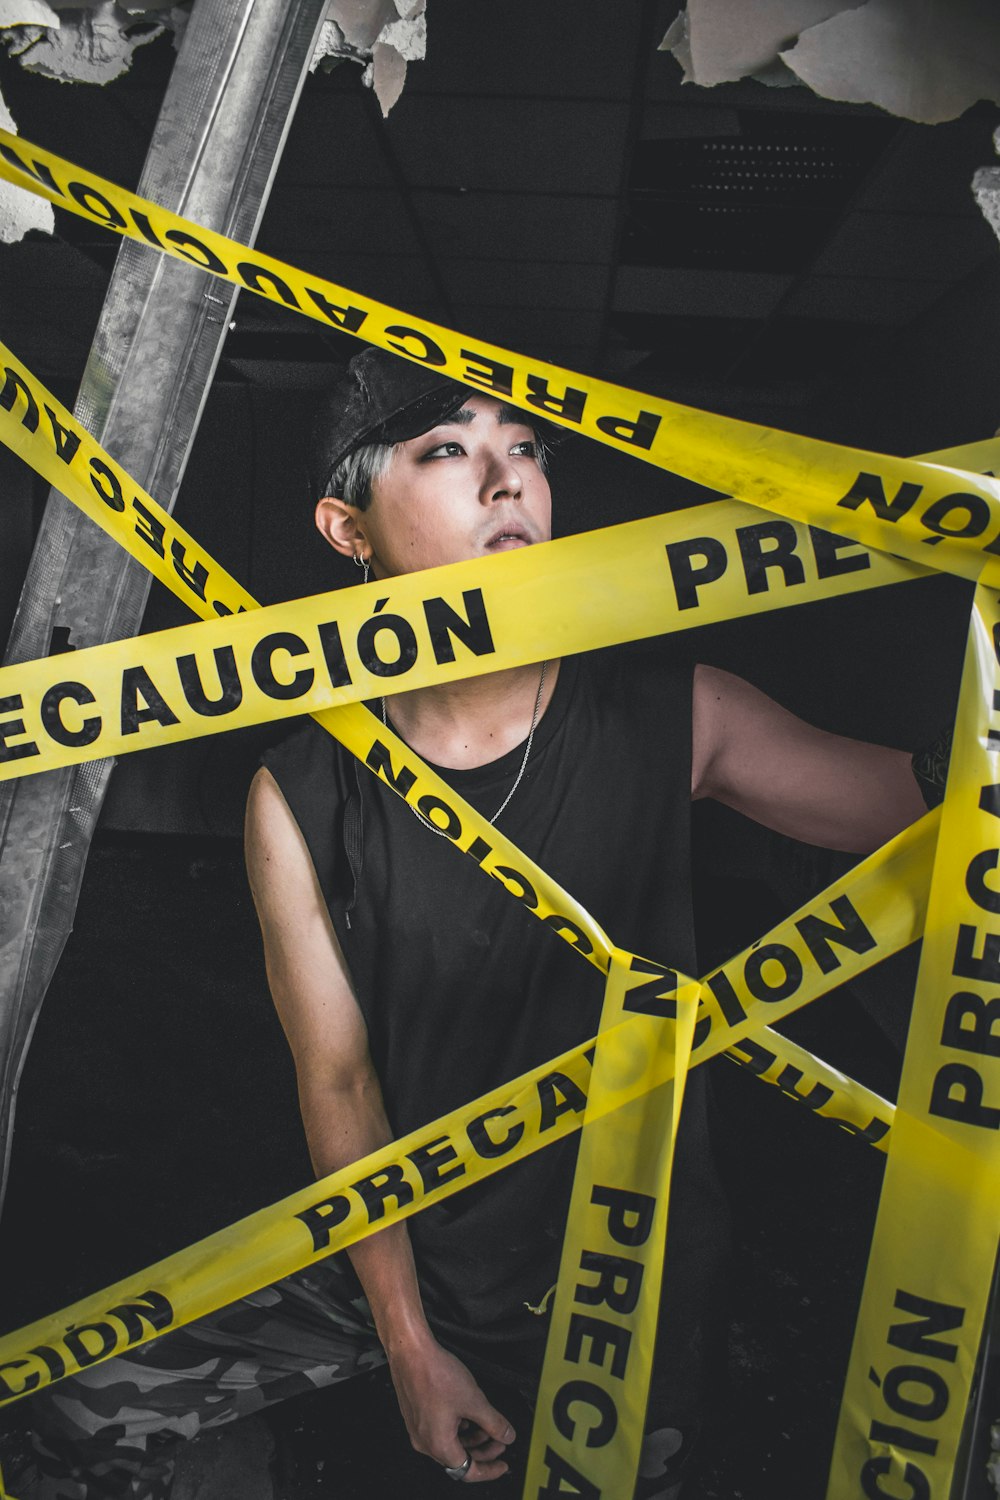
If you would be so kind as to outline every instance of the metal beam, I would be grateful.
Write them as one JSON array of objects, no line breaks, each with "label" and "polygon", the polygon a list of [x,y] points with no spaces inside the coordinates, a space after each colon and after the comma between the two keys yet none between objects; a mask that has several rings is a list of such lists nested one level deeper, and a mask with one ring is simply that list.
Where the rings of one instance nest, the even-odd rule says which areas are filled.
[{"label": "metal beam", "polygon": [[[326,0],[199,0],[193,11],[171,76],[138,189],[142,196],[252,245],[326,9]],[[237,291],[195,269],[123,240],[77,400],[76,415],[139,483],[172,509],[235,302]],[[69,932],[91,840],[114,763],[106,761],[6,783],[0,789],[0,1203],[6,1184],[18,1080],[41,1004]],[[133,635],[139,628],[149,588],[149,575],[57,493],[51,491],[4,660],[14,662]]]}]

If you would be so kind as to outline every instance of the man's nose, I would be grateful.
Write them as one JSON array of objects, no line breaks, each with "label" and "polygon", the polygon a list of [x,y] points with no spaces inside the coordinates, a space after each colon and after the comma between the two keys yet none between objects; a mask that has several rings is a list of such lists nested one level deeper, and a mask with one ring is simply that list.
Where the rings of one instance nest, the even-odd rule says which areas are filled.
[{"label": "man's nose", "polygon": [[482,490],[482,498],[489,502],[510,498],[520,498],[522,491],[522,482],[521,475],[512,458],[508,454],[490,460]]}]

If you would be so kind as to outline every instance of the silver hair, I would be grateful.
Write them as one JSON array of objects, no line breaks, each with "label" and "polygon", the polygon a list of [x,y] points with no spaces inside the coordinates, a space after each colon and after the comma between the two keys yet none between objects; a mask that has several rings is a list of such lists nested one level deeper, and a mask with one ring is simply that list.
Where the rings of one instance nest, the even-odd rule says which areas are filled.
[{"label": "silver hair", "polygon": [[331,476],[329,493],[364,511],[371,503],[373,482],[387,473],[397,444],[385,443],[369,443],[361,446],[339,463]]}]

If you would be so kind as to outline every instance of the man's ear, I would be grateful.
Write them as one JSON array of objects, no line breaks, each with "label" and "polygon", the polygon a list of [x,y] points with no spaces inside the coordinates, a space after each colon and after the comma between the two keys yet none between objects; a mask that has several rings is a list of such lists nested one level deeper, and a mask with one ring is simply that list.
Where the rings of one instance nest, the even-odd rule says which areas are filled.
[{"label": "man's ear", "polygon": [[366,538],[361,520],[362,513],[355,507],[336,497],[324,497],[318,501],[315,513],[315,523],[320,532],[333,548],[346,557],[369,557],[372,549]]}]

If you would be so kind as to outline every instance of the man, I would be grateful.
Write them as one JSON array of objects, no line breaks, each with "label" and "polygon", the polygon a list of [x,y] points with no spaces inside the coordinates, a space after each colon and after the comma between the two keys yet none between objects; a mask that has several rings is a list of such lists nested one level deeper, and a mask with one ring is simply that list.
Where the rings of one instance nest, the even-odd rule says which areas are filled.
[{"label": "man", "polygon": [[[518,904],[311,722],[271,754],[252,785],[247,814],[247,863],[264,939],[269,984],[295,1059],[302,1115],[316,1172],[323,1176],[566,1049],[597,1030],[601,977]],[[42,1403],[43,1500],[93,1500],[132,1479],[131,1495],[167,1496],[171,1467],[159,1433],[186,1435],[386,1359],[413,1446],[466,1483],[504,1474],[514,1428],[481,1387],[534,1389],[544,1347],[547,1295],[554,1281],[576,1146],[568,1139],[372,1238],[272,1289],[52,1390]],[[924,811],[906,753],[845,740],[809,727],[739,679],[710,668],[639,673],[616,657],[554,661],[397,695],[374,706],[405,741],[591,911],[619,944],[695,973],[689,892],[688,814],[691,797],[714,797],[781,832],[824,847],[869,852]],[[377,579],[532,545],[549,539],[551,502],[542,449],[531,417],[377,350],[358,354],[328,404],[318,440],[317,525],[328,543]],[[664,1304],[637,1497],[676,1497],[712,1370],[712,1317],[726,1240],[725,1212],[711,1162],[704,1069],[690,1077],[677,1153]],[[136,1392],[117,1406],[101,1395],[112,1387]]]},{"label": "man", "polygon": [[[310,798],[338,795],[311,756],[286,752],[254,782],[248,813],[248,864],[265,940],[271,987],[296,1060],[303,1116],[317,1171],[324,1174],[384,1144],[393,1137],[593,1032],[597,987],[565,1033],[534,1013],[524,1022],[527,1040],[486,1039],[499,1002],[473,962],[507,965],[512,954],[480,936],[487,909],[516,905],[486,884],[461,936],[444,897],[477,878],[382,787],[365,788],[378,868],[359,884],[323,852],[334,840]],[[345,406],[332,409],[316,524],[334,549],[370,568],[376,579],[543,542],[550,536],[550,492],[530,417],[371,350],[352,361],[353,386]],[[641,838],[626,810],[637,789],[608,787],[620,836],[617,862],[593,819],[598,856],[593,876],[570,858],[553,832],[584,770],[557,768],[558,741],[541,742],[571,666],[551,662],[392,697],[380,710],[405,741],[487,814],[502,814],[504,831],[577,896],[617,940],[685,968],[690,944],[684,916],[658,943],[647,931],[626,936],[608,908],[609,893],[641,865]],[[443,1465],[457,1467],[473,1456],[466,1478],[487,1479],[501,1472],[509,1431],[427,1323],[417,1270],[429,1284],[433,1324],[445,1326],[450,1344],[491,1351],[494,1364],[523,1360],[512,1282],[478,1258],[504,1245],[494,1216],[482,1209],[472,1225],[459,1197],[438,1230],[427,1213],[356,1248],[350,1256],[367,1294],[413,1444]],[[659,762],[675,776],[688,773],[691,797],[712,796],[795,839],[867,853],[924,811],[906,753],[850,742],[808,727],[748,685],[719,670],[697,669],[689,715],[678,704],[686,684],[671,689],[677,728],[690,722],[690,744],[662,745]],[[454,1255],[441,1242],[471,1232],[479,1281],[495,1286],[494,1302],[484,1310],[479,1286],[463,1287],[456,1308],[437,1267]],[[513,911],[516,944],[558,947],[524,912]],[[440,920],[419,909],[416,880],[433,883]],[[584,988],[578,960],[559,953],[575,996]],[[434,1075],[425,1097],[407,1074],[418,1061]],[[675,855],[658,859],[664,874],[682,878],[684,858]],[[516,991],[523,987],[526,961],[501,979]],[[523,1219],[540,1199],[517,1183]],[[372,958],[380,943],[397,947],[399,963]],[[391,857],[412,862],[412,880],[392,870]],[[435,1037],[421,1049],[413,1031],[430,1025]],[[463,1010],[465,1030],[453,1014],[439,1036],[439,1014]],[[364,927],[364,903],[385,925]],[[410,1234],[426,1252],[415,1271]],[[536,1170],[550,1186],[553,1175],[539,1158]],[[310,732],[320,757],[329,748]],[[356,789],[347,787],[348,822]]]}]

